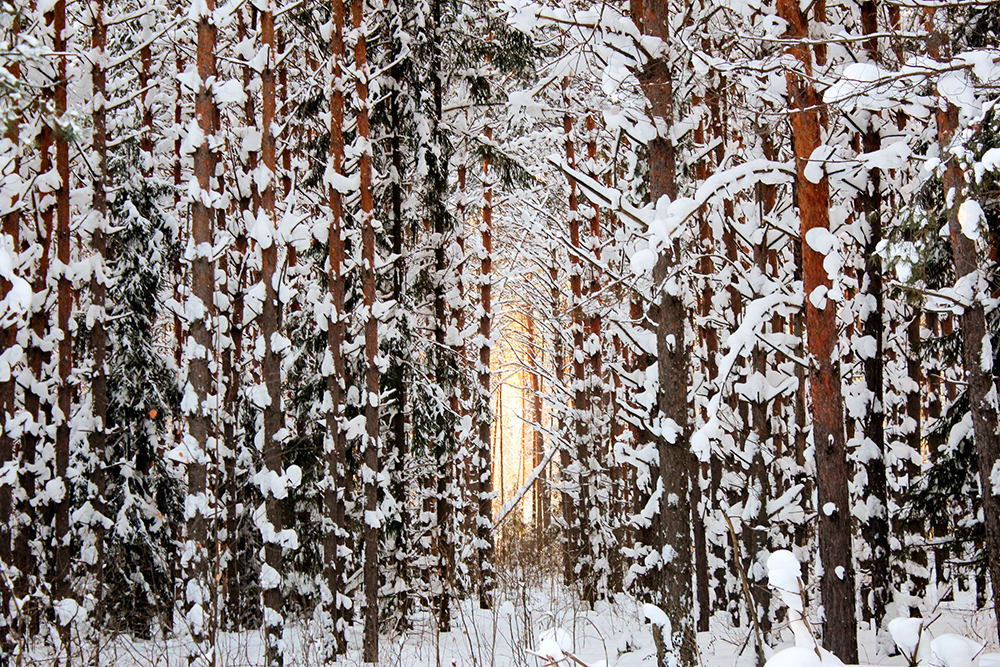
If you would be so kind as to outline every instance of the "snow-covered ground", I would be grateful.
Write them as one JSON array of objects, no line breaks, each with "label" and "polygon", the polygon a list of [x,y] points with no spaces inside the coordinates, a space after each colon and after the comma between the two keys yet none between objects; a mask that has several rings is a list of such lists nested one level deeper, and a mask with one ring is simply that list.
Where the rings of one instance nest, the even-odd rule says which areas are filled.
[{"label": "snow-covered ground", "polygon": [[[655,664],[655,651],[649,624],[643,622],[642,605],[622,595],[614,603],[600,602],[592,612],[562,588],[524,590],[500,599],[494,610],[484,611],[468,600],[454,605],[452,631],[439,633],[431,616],[417,614],[412,628],[404,633],[380,637],[380,665],[406,667],[542,667],[548,663],[532,654],[549,652],[556,644],[588,667],[650,667]],[[973,612],[970,599],[940,604],[930,631],[933,636],[953,633],[987,645],[974,662],[927,661],[928,667],[996,667],[992,654],[999,653],[992,611]],[[754,667],[755,661],[752,631],[749,627],[734,628],[723,614],[713,619],[712,631],[698,636],[704,667]],[[124,667],[164,667],[186,663],[181,657],[180,647],[168,641],[127,641],[120,639],[104,646],[102,664]],[[245,667],[262,664],[263,645],[260,633],[222,634],[218,641],[217,665],[221,667]],[[318,640],[308,624],[296,623],[288,627],[286,665],[308,667],[321,665]],[[890,657],[879,651],[875,633],[867,630],[859,633],[861,665],[907,665],[903,656]],[[350,635],[351,653],[342,661],[342,665],[362,665],[360,625]],[[779,650],[794,645],[790,629],[780,631]],[[567,658],[559,667],[580,664]],[[785,667],[796,667],[796,662],[780,662]]]}]

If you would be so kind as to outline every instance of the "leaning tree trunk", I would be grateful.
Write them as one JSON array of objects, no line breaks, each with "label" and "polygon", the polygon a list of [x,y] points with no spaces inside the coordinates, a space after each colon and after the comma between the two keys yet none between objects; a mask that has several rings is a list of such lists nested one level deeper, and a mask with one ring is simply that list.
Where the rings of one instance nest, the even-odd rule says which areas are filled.
[{"label": "leaning tree trunk", "polygon": [[[813,443],[815,448],[819,549],[823,570],[821,590],[826,619],[824,638],[825,647],[846,663],[856,663],[858,654],[855,606],[855,576],[852,555],[851,521],[840,365],[837,356],[839,331],[835,304],[827,301],[831,281],[823,265],[824,255],[810,247],[809,239],[829,233],[829,184],[825,171],[816,183],[808,177],[806,171],[814,150],[822,144],[820,108],[821,99],[812,84],[812,58],[808,47],[801,41],[788,48],[802,69],[802,74],[791,71],[786,74],[790,107],[796,111],[791,114],[793,145],[797,168],[796,182],[801,223],[801,244],[805,301],[805,324],[811,361],[809,374],[812,400]],[[785,38],[804,41],[809,35],[808,22],[795,0],[778,0],[778,13],[788,24]]]}]

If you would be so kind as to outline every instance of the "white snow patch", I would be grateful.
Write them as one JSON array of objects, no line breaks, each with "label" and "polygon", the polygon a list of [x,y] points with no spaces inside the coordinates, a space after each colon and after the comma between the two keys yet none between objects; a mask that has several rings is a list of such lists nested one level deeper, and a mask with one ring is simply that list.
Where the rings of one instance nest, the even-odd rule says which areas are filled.
[{"label": "white snow patch", "polygon": [[243,104],[247,98],[247,94],[241,81],[233,80],[228,80],[220,84],[218,81],[213,88],[215,99],[220,103],[232,103]]},{"label": "white snow patch", "polygon": [[798,560],[791,551],[779,550],[771,554],[767,559],[768,581],[770,586],[776,590],[784,603],[790,608],[799,612],[803,611],[800,586],[801,566]]},{"label": "white snow patch", "polygon": [[822,667],[823,663],[820,657],[814,649],[800,646],[793,646],[778,652],[765,663],[765,667]]},{"label": "white snow patch", "polygon": [[561,628],[557,627],[543,631],[540,635],[539,643],[536,650],[537,654],[551,659],[555,662],[559,662],[565,658],[565,652],[572,652],[572,640],[569,634]]},{"label": "white snow patch", "polygon": [[635,275],[640,276],[652,270],[657,261],[657,255],[651,248],[646,248],[640,250],[633,254],[630,260],[631,269]]},{"label": "white snow patch", "polygon": [[671,622],[665,612],[657,606],[653,604],[646,603],[642,605],[642,614],[645,620],[664,629],[664,634],[670,635],[672,628]]},{"label": "white snow patch", "polygon": [[261,567],[261,588],[267,590],[277,588],[281,585],[281,576],[276,570],[264,562]]},{"label": "white snow patch", "polygon": [[86,610],[82,607],[74,599],[66,598],[55,602],[53,606],[57,619],[59,625],[65,626],[74,621],[83,621],[86,617]]},{"label": "white snow patch", "polygon": [[990,332],[983,336],[982,345],[981,357],[980,361],[981,369],[984,373],[991,373],[993,368],[993,360],[994,354]]},{"label": "white snow patch", "polygon": [[980,222],[985,219],[985,213],[979,203],[969,198],[960,205],[958,213],[958,220],[963,234],[968,238],[975,242],[980,239],[980,232],[979,230]]},{"label": "white snow patch", "polygon": [[984,645],[960,635],[954,634],[944,634],[933,639],[930,644],[931,654],[930,666],[935,667],[973,667],[974,658],[983,650]]},{"label": "white snow patch", "polygon": [[926,655],[927,647],[922,645],[921,636],[924,620],[920,618],[901,618],[892,619],[887,626],[888,630],[897,647],[906,658],[915,658],[919,647],[921,661]]},{"label": "white snow patch", "polygon": [[824,227],[814,227],[806,232],[805,239],[810,248],[819,253],[825,255],[830,253],[836,245],[837,241],[837,237]]}]

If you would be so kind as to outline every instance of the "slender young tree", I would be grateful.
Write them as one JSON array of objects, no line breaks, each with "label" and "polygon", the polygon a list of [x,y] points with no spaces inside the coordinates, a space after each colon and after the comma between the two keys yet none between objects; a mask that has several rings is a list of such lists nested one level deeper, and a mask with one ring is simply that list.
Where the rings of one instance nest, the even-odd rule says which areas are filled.
[{"label": "slender young tree", "polygon": [[[490,169],[491,161],[487,156],[483,164],[484,196],[480,226],[482,250],[481,254],[480,291],[479,354],[477,371],[479,383],[478,421],[479,437],[478,449],[473,466],[473,475],[476,480],[478,511],[476,530],[477,560],[479,583],[479,603],[481,609],[492,609],[494,580],[493,563],[494,543],[492,513],[493,485],[491,443],[491,365],[492,310],[493,196],[493,176]],[[492,142],[492,129],[488,124],[484,131],[485,141]]]},{"label": "slender young tree", "polygon": [[[96,161],[92,195],[92,215],[96,216],[91,239],[91,244],[97,261],[91,278],[90,289],[92,306],[96,312],[90,340],[93,362],[91,373],[91,408],[93,424],[89,440],[89,446],[92,462],[90,501],[97,518],[91,523],[95,553],[90,568],[91,583],[90,590],[98,607],[90,612],[94,618],[101,619],[101,602],[104,596],[104,535],[105,475],[107,439],[106,435],[108,404],[107,334],[105,326],[106,281],[105,264],[107,253],[107,187],[108,183],[107,140],[107,113],[105,103],[107,92],[105,63],[107,42],[107,27],[105,23],[105,2],[98,0],[92,7],[91,50],[97,57],[92,61],[91,84],[93,96],[93,127],[92,150]],[[99,636],[95,631],[93,657],[95,667],[99,661],[101,641]]]},{"label": "slender young tree", "polygon": [[[540,344],[536,337],[535,318],[530,310],[526,315],[526,330],[529,355],[529,372],[533,427],[532,446],[533,467],[537,467],[543,463],[545,454],[545,441],[543,429],[543,398],[541,368],[539,353]],[[533,509],[532,513],[535,530],[539,535],[547,534],[551,519],[548,466],[541,471],[535,486]]]}]

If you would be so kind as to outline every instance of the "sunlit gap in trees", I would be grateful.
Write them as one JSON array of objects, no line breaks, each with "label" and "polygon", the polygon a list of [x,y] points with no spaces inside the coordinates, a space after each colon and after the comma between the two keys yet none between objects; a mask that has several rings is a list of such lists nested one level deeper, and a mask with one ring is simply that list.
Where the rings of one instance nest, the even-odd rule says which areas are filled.
[{"label": "sunlit gap in trees", "polygon": [[[492,404],[494,419],[492,434],[492,451],[496,498],[493,506],[495,517],[520,492],[528,481],[535,467],[535,433],[537,429],[533,406],[531,341],[528,336],[522,304],[503,301],[501,318],[495,324],[499,334],[491,356],[491,367],[493,379]],[[507,520],[518,518],[529,524],[533,519],[532,513],[541,482],[537,481],[521,496]],[[547,433],[550,417],[546,401],[542,401],[542,429],[546,451],[551,445]],[[543,381],[540,385],[542,392],[549,391]]]}]

